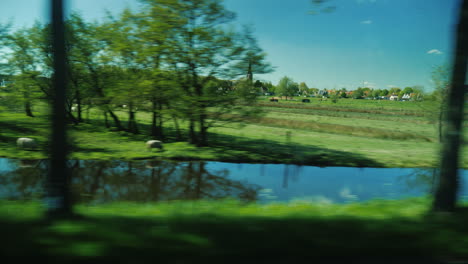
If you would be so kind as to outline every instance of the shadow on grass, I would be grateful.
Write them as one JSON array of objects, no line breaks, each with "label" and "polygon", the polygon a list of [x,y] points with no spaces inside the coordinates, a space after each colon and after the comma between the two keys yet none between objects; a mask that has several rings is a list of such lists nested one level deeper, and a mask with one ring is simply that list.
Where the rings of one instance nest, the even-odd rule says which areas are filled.
[{"label": "shadow on grass", "polygon": [[90,147],[75,145],[73,145],[71,149],[71,151],[76,152],[89,153],[94,152],[98,152],[107,153],[112,152],[109,150],[104,148]]},{"label": "shadow on grass", "polygon": [[435,259],[468,258],[468,248],[461,245],[457,246],[468,234],[467,228],[459,224],[466,221],[466,217],[453,221],[411,220],[402,218],[384,219],[375,219],[340,217],[287,217],[279,218],[257,217],[227,217],[215,215],[199,215],[188,217],[111,217],[107,216],[95,217],[87,217],[77,221],[61,221],[50,225],[43,221],[10,221],[3,219],[0,223],[0,231],[2,235],[0,251],[2,255],[26,255],[63,256],[95,255],[109,257],[115,256],[130,257],[121,259],[131,261],[143,258],[154,262],[154,257],[171,257],[172,261],[185,260],[191,263],[210,257],[225,259],[229,257],[259,257],[274,263],[281,263],[285,260],[301,260],[305,257],[311,258],[324,257],[345,257],[370,261],[365,263],[416,263],[405,261],[423,260],[427,263],[442,263]]},{"label": "shadow on grass", "polygon": [[[26,135],[30,135],[36,133],[36,129],[25,126],[25,124],[19,123],[15,123],[0,121],[0,130],[1,128],[0,140],[5,142],[10,141],[16,141],[16,139],[26,134]],[[17,136],[12,136],[15,135]]]},{"label": "shadow on grass", "polygon": [[[323,166],[370,167],[384,167],[384,164],[355,153],[347,152],[297,144],[287,144],[272,140],[264,139],[253,139],[245,137],[234,136],[215,133],[208,133],[209,146],[215,150],[217,155],[217,160],[229,162],[250,162],[273,163],[284,163],[304,165]],[[138,141],[145,141],[151,139],[149,135],[150,128],[150,124],[138,124],[141,134],[134,134],[123,131],[114,132],[131,140]],[[103,120],[97,119],[93,119],[90,123],[78,126],[73,129],[84,131],[96,131],[94,132],[109,131],[105,128]],[[166,143],[181,141],[187,141],[186,137],[178,139],[175,129],[164,127],[165,138],[162,140]],[[187,134],[185,130],[181,130],[183,136]],[[175,157],[174,159],[180,158],[185,159],[184,157]],[[203,153],[203,148],[198,150]],[[191,150],[192,154],[197,150]]]},{"label": "shadow on grass", "polygon": [[[294,143],[281,143],[277,141],[262,139],[257,139],[253,140],[245,137],[240,137],[210,133],[210,147],[215,147],[220,149],[220,155],[227,153],[231,150],[237,150],[245,153],[233,158],[231,161],[241,161],[253,158],[267,162],[278,163],[292,163],[301,165],[326,166],[340,166],[363,167],[384,167],[384,164],[355,153],[340,151],[329,149],[310,146],[306,146]],[[228,162],[230,158],[226,156]]]}]

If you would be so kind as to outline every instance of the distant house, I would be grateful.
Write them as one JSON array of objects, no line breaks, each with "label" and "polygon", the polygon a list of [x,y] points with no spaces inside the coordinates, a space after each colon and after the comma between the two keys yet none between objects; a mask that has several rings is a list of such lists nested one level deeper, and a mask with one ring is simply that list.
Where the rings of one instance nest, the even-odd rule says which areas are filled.
[{"label": "distant house", "polygon": [[404,94],[401,99],[406,101],[411,99],[411,95],[409,94]]},{"label": "distant house", "polygon": [[319,92],[318,90],[318,96],[327,96],[328,95],[328,91],[324,90],[320,90]]},{"label": "distant house", "polygon": [[394,94],[390,96],[389,99],[389,100],[396,101],[398,100],[398,95],[394,95]]}]

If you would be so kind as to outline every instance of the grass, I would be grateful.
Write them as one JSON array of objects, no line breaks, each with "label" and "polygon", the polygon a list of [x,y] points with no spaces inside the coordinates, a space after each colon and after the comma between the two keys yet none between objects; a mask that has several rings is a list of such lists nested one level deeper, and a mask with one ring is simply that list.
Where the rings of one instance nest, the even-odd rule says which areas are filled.
[{"label": "grass", "polygon": [[260,257],[266,260],[283,261],[286,257],[292,259],[324,257],[373,258],[376,264],[388,258],[423,258],[427,260],[448,260],[468,258],[468,230],[465,224],[468,216],[465,212],[454,215],[426,215],[431,201],[425,197],[391,201],[375,200],[367,202],[338,205],[299,203],[243,204],[235,200],[212,201],[178,201],[153,204],[119,203],[93,206],[79,205],[74,209],[83,217],[76,220],[60,220],[49,222],[42,219],[44,208],[39,202],[20,202],[0,201],[0,229],[2,233],[0,252],[3,256],[15,254],[47,256],[55,256],[58,261],[67,261],[70,257],[97,256],[111,257],[118,255],[121,261],[133,262],[141,258],[170,257],[172,261],[200,261],[207,258]]},{"label": "grass", "polygon": [[[347,257],[346,264],[350,259],[371,258],[367,263],[380,263],[391,258],[417,258],[427,263],[468,259],[468,213],[463,210],[453,215],[427,215],[431,202],[430,198],[412,198],[401,200],[374,200],[360,203],[330,204],[299,202],[259,204],[231,200],[209,201],[175,201],[143,204],[126,202],[95,205],[76,204],[75,210],[81,217],[74,220],[47,221],[42,217],[46,209],[37,201],[0,201],[1,255],[33,255],[53,258],[57,262],[67,262],[73,257],[85,262],[89,256],[117,257],[117,261],[130,263],[162,261],[166,258],[175,263],[191,263],[216,258],[219,262],[241,256],[245,259],[258,259],[283,263],[301,259],[305,256],[312,260],[322,257]],[[158,157],[180,160],[211,160],[240,162],[291,163],[322,166],[387,167],[433,167],[437,165],[438,147],[434,125],[420,108],[409,102],[373,102],[369,100],[340,100],[337,104],[313,100],[310,107],[297,102],[264,103],[262,108],[268,112],[262,118],[210,129],[210,147],[199,148],[174,140],[174,129],[169,121],[165,128],[164,152],[148,152],[144,145],[149,136],[108,131],[97,113],[91,112],[91,122],[70,127],[70,136],[74,143],[72,158],[91,159],[125,160]],[[47,147],[48,118],[39,110],[34,118],[29,118],[20,113],[1,113],[0,118],[0,156],[16,158],[44,158]],[[36,137],[41,147],[35,151],[18,150],[15,145],[16,137]],[[137,116],[140,130],[149,131],[149,113],[139,112]],[[461,167],[468,168],[468,155],[464,155]],[[120,116],[125,120],[126,114],[119,112]],[[408,263],[401,260],[394,263]]]},{"label": "grass", "polygon": [[[150,113],[140,111],[136,114],[139,127],[143,134],[135,135],[125,132],[112,132],[104,127],[102,117],[95,111],[90,112],[90,122],[70,127],[70,135],[75,144],[72,157],[80,159],[120,159],[125,160],[158,157],[179,160],[208,160],[238,162],[273,163],[290,163],[321,166],[386,167],[432,167],[437,166],[439,151],[436,127],[426,110],[428,102],[401,102],[345,99],[335,103],[312,99],[312,103],[306,104],[296,101],[282,101],[278,103],[260,102],[265,113],[263,117],[253,120],[245,119],[243,123],[236,123],[221,127],[210,128],[209,147],[197,148],[184,142],[176,142],[173,124],[168,120],[165,127],[164,151],[148,151],[145,147],[145,142],[150,139],[147,133],[150,129]],[[38,111],[35,118],[29,118],[20,113],[11,113],[3,112],[0,116],[0,156],[14,158],[44,158],[48,139],[48,121],[42,110]],[[41,144],[38,151],[18,150],[15,144],[16,138],[25,136],[36,138]],[[468,156],[464,147],[462,158],[461,167],[468,168]],[[125,112],[118,112],[124,124],[127,117]],[[181,122],[181,127],[185,128],[186,124]]]}]

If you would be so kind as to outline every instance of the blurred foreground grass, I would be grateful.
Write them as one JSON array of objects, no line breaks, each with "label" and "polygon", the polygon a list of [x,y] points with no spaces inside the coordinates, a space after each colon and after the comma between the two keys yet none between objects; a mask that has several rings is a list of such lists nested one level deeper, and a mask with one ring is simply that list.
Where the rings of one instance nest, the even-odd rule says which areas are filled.
[{"label": "blurred foreground grass", "polygon": [[306,255],[311,258],[333,256],[356,258],[375,258],[375,263],[381,263],[389,257],[418,258],[429,260],[441,260],[468,259],[468,213],[460,213],[453,215],[429,215],[430,200],[425,197],[400,200],[375,200],[363,203],[335,204],[314,204],[305,202],[260,204],[243,204],[234,200],[212,201],[179,201],[148,204],[120,203],[93,206],[89,205],[79,205],[74,208],[81,217],[75,220],[64,220],[49,222],[42,219],[44,209],[39,202],[20,202],[0,201],[0,231],[2,235],[1,255],[24,255],[57,256],[56,260],[62,262],[74,257],[93,256],[121,256],[118,260],[136,264],[138,260],[157,260],[153,257],[163,257],[175,261],[189,261],[181,263],[193,263],[211,257],[227,260],[231,257],[260,257],[264,260],[301,259]]}]

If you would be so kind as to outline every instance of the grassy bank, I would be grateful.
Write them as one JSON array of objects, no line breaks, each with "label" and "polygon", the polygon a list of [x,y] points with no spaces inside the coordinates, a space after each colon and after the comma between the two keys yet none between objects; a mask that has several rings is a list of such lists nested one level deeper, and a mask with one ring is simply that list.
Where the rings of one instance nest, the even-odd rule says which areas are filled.
[{"label": "grassy bank", "polygon": [[232,200],[221,201],[167,202],[152,204],[119,203],[95,206],[78,205],[75,210],[83,217],[78,220],[58,221],[50,223],[40,220],[44,210],[38,202],[13,202],[1,201],[0,206],[0,227],[2,234],[0,252],[4,255],[18,254],[27,255],[57,256],[59,262],[71,256],[126,256],[131,258],[121,260],[136,261],[129,256],[147,257],[155,256],[194,261],[209,257],[236,257],[259,256],[265,259],[289,257],[293,259],[305,257],[344,256],[357,258],[372,257],[379,263],[387,258],[410,257],[445,260],[468,259],[468,230],[465,225],[468,214],[430,216],[426,214],[431,201],[422,198],[390,201],[373,201],[340,205],[330,205],[303,203],[280,203],[263,205],[253,204],[244,205]]},{"label": "grassy bank", "polygon": [[[433,167],[437,165],[439,150],[437,127],[430,113],[425,110],[429,106],[416,102],[400,102],[344,99],[335,104],[314,100],[309,104],[292,101],[273,103],[263,101],[260,108],[265,114],[258,119],[246,119],[241,123],[234,123],[226,126],[209,128],[209,147],[197,148],[184,142],[176,142],[173,123],[169,120],[165,123],[164,151],[149,152],[145,147],[145,141],[151,138],[147,135],[150,128],[151,113],[139,111],[136,116],[142,134],[136,135],[125,132],[112,132],[104,127],[102,116],[91,110],[90,121],[76,126],[70,126],[70,135],[74,143],[72,158],[87,159],[139,159],[155,157],[183,160],[209,160],[239,162],[272,163],[291,163],[322,166],[395,167]],[[44,158],[43,150],[47,149],[48,121],[43,111],[38,111],[35,118],[30,118],[21,113],[0,113],[0,156],[15,158]],[[17,137],[34,137],[42,144],[39,151],[17,150],[15,143]],[[462,168],[468,168],[468,155],[463,155]],[[125,123],[127,113],[117,112]],[[187,124],[180,122],[181,127],[185,128]]]}]

